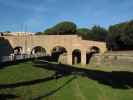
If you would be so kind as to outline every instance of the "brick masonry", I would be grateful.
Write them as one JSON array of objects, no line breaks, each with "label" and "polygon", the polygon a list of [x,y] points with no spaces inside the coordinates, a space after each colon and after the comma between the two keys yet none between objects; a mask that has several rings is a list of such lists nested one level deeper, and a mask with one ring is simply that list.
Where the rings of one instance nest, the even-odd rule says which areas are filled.
[{"label": "brick masonry", "polygon": [[64,47],[67,51],[67,63],[71,65],[72,63],[72,53],[75,49],[79,49],[81,52],[81,62],[82,64],[86,64],[86,52],[89,52],[90,51],[92,47],[96,47],[99,48],[101,54],[106,53],[104,52],[108,52],[107,51],[106,43],[104,42],[92,41],[88,40],[84,40],[80,37],[76,35],[35,35],[37,36],[33,35],[29,35],[27,36],[4,36],[3,35],[4,39],[8,40],[12,48],[18,47],[22,47],[22,51],[20,52],[25,53],[26,53],[30,54],[33,49],[34,48],[38,46],[43,47],[41,48],[45,48],[45,49],[47,53],[47,54],[51,55],[52,49],[57,46],[59,46]]}]

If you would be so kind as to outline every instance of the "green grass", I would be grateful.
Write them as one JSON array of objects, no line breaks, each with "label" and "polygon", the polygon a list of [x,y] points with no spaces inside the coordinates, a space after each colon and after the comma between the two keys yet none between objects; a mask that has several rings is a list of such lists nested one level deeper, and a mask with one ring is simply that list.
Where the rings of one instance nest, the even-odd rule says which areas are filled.
[{"label": "green grass", "polygon": [[[1,86],[0,91],[0,100],[46,100],[133,100],[133,89],[115,89],[107,85],[101,84],[94,80],[89,79],[86,77],[76,76],[72,75],[63,77],[59,79],[55,79],[47,81],[45,81],[45,78],[50,76],[54,74],[54,72],[46,70],[46,69],[35,67],[32,64],[32,62],[25,62],[27,63],[23,63],[16,65],[9,66],[3,69],[0,69],[0,87],[3,83],[3,89]],[[34,83],[33,81],[37,81],[38,80],[41,79],[41,81]],[[11,87],[6,87],[7,85],[11,85]],[[28,82],[32,82],[28,84],[27,85]],[[19,84],[20,85],[15,85],[15,84]]]}]

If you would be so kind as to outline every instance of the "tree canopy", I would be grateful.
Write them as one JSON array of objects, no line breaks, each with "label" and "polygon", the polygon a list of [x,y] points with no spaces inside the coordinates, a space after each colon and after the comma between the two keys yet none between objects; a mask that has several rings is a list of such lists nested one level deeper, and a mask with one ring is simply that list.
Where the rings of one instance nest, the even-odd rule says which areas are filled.
[{"label": "tree canopy", "polygon": [[106,41],[108,32],[107,30],[99,26],[93,26],[91,30],[92,35],[93,33],[92,39],[98,41]]},{"label": "tree canopy", "polygon": [[43,33],[41,32],[36,32],[35,35],[43,35]]},{"label": "tree canopy", "polygon": [[50,35],[65,35],[76,34],[76,28],[77,28],[76,24],[72,23],[74,22],[65,21],[63,22],[61,22],[57,24],[51,28],[45,30],[44,33]]},{"label": "tree canopy", "polygon": [[77,29],[77,35],[81,36],[83,39],[91,39],[92,35],[91,37],[92,33],[91,35],[91,30],[87,28],[81,28]]},{"label": "tree canopy", "polygon": [[83,39],[86,39],[98,41],[106,41],[107,35],[108,34],[107,30],[99,26],[94,26],[90,29],[86,28],[82,28],[77,30],[77,34],[83,37]]},{"label": "tree canopy", "polygon": [[118,50],[123,49],[124,50],[129,49],[133,49],[133,20],[126,22],[110,26],[109,28],[109,32],[108,37],[109,35],[109,43],[110,41],[109,45],[110,44],[112,49]]}]

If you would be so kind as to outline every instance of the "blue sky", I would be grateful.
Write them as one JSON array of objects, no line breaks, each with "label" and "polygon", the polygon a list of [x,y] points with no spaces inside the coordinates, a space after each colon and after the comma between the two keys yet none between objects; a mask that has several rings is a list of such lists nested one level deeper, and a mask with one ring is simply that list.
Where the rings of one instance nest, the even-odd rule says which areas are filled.
[{"label": "blue sky", "polygon": [[121,22],[127,21],[133,19],[133,0],[0,0],[0,31],[4,31],[8,30],[13,31],[25,31],[36,32],[45,30],[45,29],[54,25],[59,22],[64,21],[72,21],[77,24],[78,27],[85,27],[90,28],[94,25],[99,25],[103,27],[108,28],[109,25],[115,24]]}]

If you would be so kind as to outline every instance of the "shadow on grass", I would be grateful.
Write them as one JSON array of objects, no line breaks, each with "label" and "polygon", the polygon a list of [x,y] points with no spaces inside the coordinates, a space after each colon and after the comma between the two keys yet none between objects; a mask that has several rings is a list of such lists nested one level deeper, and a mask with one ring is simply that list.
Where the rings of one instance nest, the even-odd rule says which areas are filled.
[{"label": "shadow on grass", "polygon": [[0,94],[0,100],[9,100],[14,99],[20,97],[13,94]]},{"label": "shadow on grass", "polygon": [[49,61],[53,61],[51,57],[52,56],[43,56],[45,57],[32,58],[26,58],[21,60],[17,60],[4,62],[0,62],[0,69],[5,69],[3,68],[10,67],[12,65],[16,65],[22,63],[28,62],[29,61],[33,61],[33,63],[36,59],[37,60],[41,59],[39,60],[44,59],[45,59]]},{"label": "shadow on grass", "polygon": [[26,81],[14,83],[4,84],[0,84],[0,89],[13,88],[24,86],[28,86],[32,85],[46,82],[57,79],[61,78],[67,75],[65,74],[60,75],[62,74],[59,75],[57,72],[56,74],[52,75],[52,76],[40,79],[33,80],[29,81]]},{"label": "shadow on grass", "polygon": [[125,71],[116,71],[108,72],[96,70],[92,70],[80,68],[76,68],[70,65],[59,64],[55,64],[43,61],[37,61],[36,63],[35,61],[35,66],[38,67],[44,68],[46,69],[55,71],[61,74],[66,74],[70,75],[74,74],[84,77],[86,77],[93,80],[97,81],[102,84],[107,85],[113,87],[111,88],[126,89],[133,88],[133,72]]},{"label": "shadow on grass", "polygon": [[[0,84],[0,89],[15,88],[24,86],[28,86],[36,84],[48,82],[48,81],[60,79],[60,78],[65,77],[71,74],[69,73],[64,71],[62,74],[62,72],[60,73],[59,71],[55,71],[55,74],[51,76],[45,78],[28,81],[24,81],[15,83],[4,84]],[[37,96],[39,97],[32,99],[35,100],[41,100],[41,99],[52,95],[64,87],[68,84],[74,79],[77,78],[75,76],[73,77],[66,82],[62,85],[51,91],[41,96]],[[10,96],[11,100],[13,97],[15,98],[15,96],[11,95],[5,95],[0,95],[0,100],[1,100],[2,97],[2,100],[7,100],[3,98],[9,98],[9,96]]]},{"label": "shadow on grass", "polygon": [[[0,84],[0,89],[13,88],[24,86],[27,86],[42,83],[47,82],[51,80],[58,79],[66,76],[73,75],[84,77],[86,77],[90,79],[94,80],[102,84],[109,86],[113,88],[122,89],[128,89],[133,88],[133,72],[123,71],[116,71],[108,72],[96,70],[92,70],[80,68],[76,68],[72,66],[68,65],[60,64],[50,63],[46,61],[40,60],[36,61],[35,61],[33,65],[36,67],[38,67],[49,70],[55,71],[55,74],[49,77],[28,81],[26,81],[8,84]],[[32,100],[41,100],[41,99],[52,95],[61,89],[73,80],[76,77],[73,77],[73,78],[69,80],[59,87],[43,95],[37,97]],[[5,98],[9,96],[8,95],[6,96],[5,94]],[[3,98],[2,100],[4,100]],[[1,96],[2,98],[2,95]],[[3,97],[4,99],[4,96]]]},{"label": "shadow on grass", "polygon": [[42,98],[45,98],[52,95],[63,88],[64,87],[71,82],[77,77],[73,76],[72,78],[67,81],[62,85],[59,87],[58,87],[55,89],[41,96],[39,96],[31,100],[42,100]]},{"label": "shadow on grass", "polygon": [[29,61],[33,61],[35,59],[23,59],[25,60],[12,61],[7,62],[3,63],[0,62],[0,69],[5,69],[3,68],[10,67],[12,65],[16,65],[22,63],[28,62]]}]

